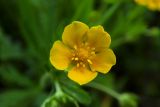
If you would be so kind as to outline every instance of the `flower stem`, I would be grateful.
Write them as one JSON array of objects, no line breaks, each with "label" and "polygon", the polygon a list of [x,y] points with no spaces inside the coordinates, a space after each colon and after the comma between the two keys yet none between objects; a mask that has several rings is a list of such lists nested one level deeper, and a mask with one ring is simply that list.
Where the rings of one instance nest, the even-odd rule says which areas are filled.
[{"label": "flower stem", "polygon": [[58,80],[55,80],[54,84],[55,82],[56,93],[63,93],[63,92],[59,83]]},{"label": "flower stem", "polygon": [[93,83],[88,84],[88,86],[93,88],[98,89],[101,91],[102,91],[111,96],[117,99],[119,99],[120,94],[113,90],[107,87],[95,82],[91,82]]}]

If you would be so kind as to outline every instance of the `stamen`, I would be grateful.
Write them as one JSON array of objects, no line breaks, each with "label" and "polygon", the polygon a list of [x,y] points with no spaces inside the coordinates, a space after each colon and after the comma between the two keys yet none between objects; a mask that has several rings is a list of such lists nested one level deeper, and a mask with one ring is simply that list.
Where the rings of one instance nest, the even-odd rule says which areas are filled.
[{"label": "stamen", "polygon": [[92,61],[88,59],[87,60],[89,64],[92,64]]},{"label": "stamen", "polygon": [[82,64],[84,63],[80,62],[81,65],[84,65]]},{"label": "stamen", "polygon": [[81,65],[84,67],[85,67],[85,64]]},{"label": "stamen", "polygon": [[81,66],[79,65],[81,64],[77,63],[77,67]]},{"label": "stamen", "polygon": [[89,45],[87,48],[88,49],[90,49]]},{"label": "stamen", "polygon": [[88,42],[86,42],[85,45],[86,47],[88,44]]},{"label": "stamen", "polygon": [[75,53],[73,53],[72,56],[75,56]]},{"label": "stamen", "polygon": [[74,49],[77,49],[77,45],[74,45]]},{"label": "stamen", "polygon": [[74,60],[74,58],[73,56],[71,60]]},{"label": "stamen", "polygon": [[87,63],[91,65],[92,63],[92,62],[89,58],[90,56],[94,56],[95,54],[95,48],[94,47],[90,47],[88,43],[86,42],[84,43],[83,43],[79,46],[80,45],[76,46],[78,45],[74,45],[74,49],[75,49],[72,54],[72,58],[71,59],[75,62],[77,67],[81,67],[79,66],[84,67],[86,67],[86,64],[85,66],[86,62],[89,62]]},{"label": "stamen", "polygon": [[77,57],[73,60],[78,61],[78,58]]},{"label": "stamen", "polygon": [[91,50],[95,50],[95,48],[91,48]]},{"label": "stamen", "polygon": [[96,53],[93,51],[90,53],[93,55]]}]

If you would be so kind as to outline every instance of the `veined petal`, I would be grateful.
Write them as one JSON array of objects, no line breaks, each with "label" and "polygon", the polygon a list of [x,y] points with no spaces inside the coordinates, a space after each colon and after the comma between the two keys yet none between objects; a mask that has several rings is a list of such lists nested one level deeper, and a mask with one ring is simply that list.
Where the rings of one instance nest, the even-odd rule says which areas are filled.
[{"label": "veined petal", "polygon": [[89,27],[85,24],[81,22],[77,21],[75,21],[70,24],[71,25],[66,26],[62,35],[62,37],[63,43],[71,47],[75,47],[73,46],[78,45],[82,42],[82,38],[89,29]]},{"label": "veined petal", "polygon": [[89,82],[94,79],[97,75],[97,72],[93,71],[91,71],[85,67],[75,67],[70,71],[68,73],[68,77],[72,80],[76,82],[81,85],[85,84]]},{"label": "veined petal", "polygon": [[50,61],[53,66],[57,69],[62,70],[66,69],[69,65],[71,61],[71,57],[70,59],[71,55],[71,50],[67,47],[60,41],[56,41],[53,45],[53,46],[50,51]]},{"label": "veined petal", "polygon": [[90,46],[95,48],[95,51],[100,51],[105,48],[108,48],[111,42],[111,40],[110,35],[106,32],[104,31],[103,27],[99,25],[100,26],[91,27],[89,31],[87,33],[87,37],[88,37],[87,41]]},{"label": "veined petal", "polygon": [[96,54],[96,56],[92,59],[92,63],[94,63],[90,65],[92,70],[97,71],[102,73],[106,73],[110,70],[113,65],[115,65],[116,61],[116,58],[112,50],[110,49],[108,49],[100,53]]}]

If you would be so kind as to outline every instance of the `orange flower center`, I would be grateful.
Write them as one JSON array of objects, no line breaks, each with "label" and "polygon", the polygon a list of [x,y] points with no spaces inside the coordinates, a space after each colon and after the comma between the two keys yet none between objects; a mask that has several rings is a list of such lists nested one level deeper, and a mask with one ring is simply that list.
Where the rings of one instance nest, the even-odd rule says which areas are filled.
[{"label": "orange flower center", "polygon": [[84,67],[88,65],[88,64],[92,64],[91,57],[93,57],[95,54],[95,48],[89,46],[88,43],[82,43],[82,44],[78,46],[76,44],[74,47],[73,55],[72,56],[72,60],[76,65],[78,67]]}]

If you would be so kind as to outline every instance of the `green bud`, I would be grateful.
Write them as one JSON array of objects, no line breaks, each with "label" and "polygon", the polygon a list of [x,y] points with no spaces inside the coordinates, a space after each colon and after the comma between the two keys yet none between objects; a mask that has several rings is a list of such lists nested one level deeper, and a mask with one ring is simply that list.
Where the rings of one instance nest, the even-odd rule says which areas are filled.
[{"label": "green bud", "polygon": [[57,100],[55,96],[52,96],[48,98],[43,102],[44,103],[40,106],[43,107],[59,107],[58,101]]},{"label": "green bud", "polygon": [[62,92],[58,92],[56,93],[52,96],[46,99],[42,105],[40,106],[43,107],[66,107],[66,106],[70,107],[74,107],[74,106],[78,107],[78,104],[77,103],[73,98]]},{"label": "green bud", "polygon": [[159,36],[160,34],[160,29],[155,27],[150,30],[152,32],[150,32],[152,36]]},{"label": "green bud", "polygon": [[119,99],[119,103],[121,107],[137,107],[138,106],[137,99],[138,99],[136,95],[129,93],[125,93],[120,95],[118,101]]}]

